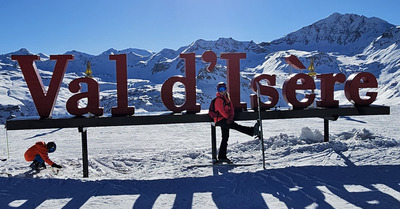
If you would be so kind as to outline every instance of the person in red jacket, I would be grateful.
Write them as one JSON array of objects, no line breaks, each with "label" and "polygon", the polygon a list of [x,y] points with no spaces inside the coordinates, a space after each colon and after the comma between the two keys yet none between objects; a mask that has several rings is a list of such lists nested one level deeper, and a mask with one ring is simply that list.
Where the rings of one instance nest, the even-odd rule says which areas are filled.
[{"label": "person in red jacket", "polygon": [[226,84],[224,82],[220,82],[217,87],[217,90],[215,104],[215,111],[219,113],[213,118],[216,126],[220,126],[221,128],[222,138],[218,155],[218,162],[225,162],[232,163],[226,156],[227,152],[227,148],[229,136],[229,129],[233,129],[248,135],[253,136],[259,137],[259,123],[256,123],[254,127],[250,127],[244,126],[234,122],[234,109],[233,105],[230,100],[227,90]]},{"label": "person in red jacket", "polygon": [[30,167],[34,170],[38,171],[46,168],[45,162],[49,165],[56,168],[61,168],[63,167],[59,165],[50,160],[48,153],[53,153],[56,149],[56,144],[53,142],[46,143],[42,141],[38,141],[40,142],[37,142],[26,151],[24,155],[26,161],[33,161]]}]

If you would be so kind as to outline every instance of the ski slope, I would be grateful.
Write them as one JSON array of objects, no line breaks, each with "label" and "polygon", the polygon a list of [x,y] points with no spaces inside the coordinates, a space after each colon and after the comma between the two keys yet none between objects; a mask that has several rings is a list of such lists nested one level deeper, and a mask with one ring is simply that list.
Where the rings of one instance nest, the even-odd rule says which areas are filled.
[{"label": "ski slope", "polygon": [[[0,161],[0,208],[14,207],[35,208],[205,208],[398,208],[400,204],[400,181],[398,177],[400,170],[399,105],[391,105],[391,115],[373,116],[345,117],[330,123],[330,142],[322,143],[323,119],[313,119],[263,120],[266,150],[267,170],[262,169],[260,141],[231,130],[227,156],[237,163],[254,163],[254,166],[232,167],[192,167],[193,165],[211,163],[210,123],[192,124],[160,125],[93,128],[88,128],[89,170],[89,178],[82,178],[82,163],[81,136],[77,129],[63,129],[8,131],[9,158],[5,161]],[[34,177],[25,177],[24,173],[28,170],[29,163],[24,161],[23,155],[26,149],[39,140],[57,142],[58,150],[50,155],[51,159],[64,167],[57,176],[49,170]],[[4,138],[1,142],[1,157],[7,158],[7,148]],[[253,125],[254,121],[240,121],[241,124]],[[217,128],[218,141],[220,133]]]}]

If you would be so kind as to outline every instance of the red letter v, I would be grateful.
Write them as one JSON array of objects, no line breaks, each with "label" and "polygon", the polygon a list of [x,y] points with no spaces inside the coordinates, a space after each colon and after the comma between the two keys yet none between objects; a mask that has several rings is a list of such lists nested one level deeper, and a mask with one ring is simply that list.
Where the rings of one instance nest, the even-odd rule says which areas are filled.
[{"label": "red letter v", "polygon": [[12,60],[17,60],[20,66],[30,92],[39,115],[42,118],[46,118],[50,117],[54,107],[56,99],[58,95],[62,80],[64,76],[67,66],[69,60],[73,60],[73,55],[51,55],[49,60],[56,60],[56,64],[54,70],[53,75],[50,82],[47,94],[41,78],[34,62],[35,60],[39,60],[39,56],[35,55],[11,55]]}]

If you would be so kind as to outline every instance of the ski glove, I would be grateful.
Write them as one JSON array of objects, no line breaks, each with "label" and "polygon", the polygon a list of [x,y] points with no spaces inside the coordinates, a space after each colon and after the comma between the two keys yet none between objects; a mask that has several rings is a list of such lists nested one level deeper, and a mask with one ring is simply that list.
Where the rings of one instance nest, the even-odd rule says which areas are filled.
[{"label": "ski glove", "polygon": [[63,167],[59,165],[55,163],[50,166],[57,168],[61,168]]}]

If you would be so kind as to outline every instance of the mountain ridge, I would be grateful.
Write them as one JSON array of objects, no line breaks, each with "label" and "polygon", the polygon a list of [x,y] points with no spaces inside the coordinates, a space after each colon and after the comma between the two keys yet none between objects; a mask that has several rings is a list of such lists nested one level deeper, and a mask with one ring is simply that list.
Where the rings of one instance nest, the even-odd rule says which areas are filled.
[{"label": "mountain ridge", "polygon": [[333,14],[310,25],[306,26],[279,39],[274,40],[269,43],[261,43],[261,45],[268,45],[276,50],[294,49],[301,50],[315,50],[314,48],[329,46],[330,44],[331,52],[336,52],[345,53],[348,55],[353,55],[362,52],[364,46],[362,44],[371,41],[386,31],[395,26],[381,19],[374,17],[367,18],[367,17],[355,14],[346,14],[342,15],[338,13],[333,13]]}]

